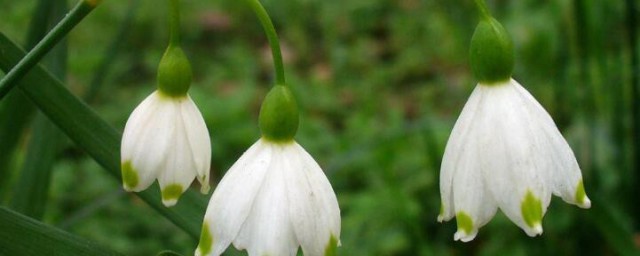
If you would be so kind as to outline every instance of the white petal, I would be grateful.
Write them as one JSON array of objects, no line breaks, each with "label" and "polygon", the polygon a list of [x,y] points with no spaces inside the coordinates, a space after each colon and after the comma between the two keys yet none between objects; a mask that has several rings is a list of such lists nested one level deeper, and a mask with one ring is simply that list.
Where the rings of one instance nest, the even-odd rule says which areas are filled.
[{"label": "white petal", "polygon": [[208,130],[202,115],[195,104],[188,95],[186,100],[182,102],[181,107],[183,121],[185,125],[189,146],[193,155],[193,160],[196,168],[197,178],[201,185],[201,192],[206,194],[209,190],[210,162],[211,164],[211,144]]},{"label": "white petal", "polygon": [[[497,205],[491,194],[487,189],[483,179],[483,173],[478,166],[479,159],[477,157],[482,149],[478,147],[477,140],[467,140],[464,151],[460,152],[456,167],[453,185],[453,196],[458,230],[454,236],[454,240],[459,240],[466,242],[473,240],[477,234],[479,228],[483,226],[494,216],[497,211]],[[471,137],[477,136],[477,130],[472,129],[469,135]]]},{"label": "white petal", "polygon": [[266,173],[272,160],[273,150],[270,145],[261,139],[252,145],[236,162],[228,171],[217,186],[209,202],[204,221],[210,226],[211,233],[213,237],[213,248],[209,255],[220,255],[236,237],[251,211],[256,195],[264,182]]},{"label": "white petal", "polygon": [[581,171],[573,152],[548,113],[529,92],[513,79],[511,82],[518,92],[525,106],[533,120],[532,122],[537,125],[544,138],[546,148],[542,151],[548,152],[548,156],[553,162],[553,168],[550,169],[549,178],[553,185],[553,194],[561,197],[565,202],[577,205],[584,208],[590,208],[590,201],[586,196],[576,195],[579,186],[582,186],[582,178]]},{"label": "white petal", "polygon": [[171,102],[176,111],[175,119],[173,122],[175,127],[170,142],[171,147],[169,149],[164,160],[164,165],[159,167],[160,169],[158,180],[162,193],[162,201],[165,206],[172,206],[176,204],[179,197],[190,185],[196,176],[196,165],[194,161],[194,153],[189,145],[187,124],[183,120],[181,110],[182,101],[186,101],[186,98]]},{"label": "white petal", "polygon": [[440,174],[441,213],[438,217],[438,222],[447,221],[454,217],[455,214],[454,209],[453,190],[452,186],[455,173],[459,167],[458,166],[461,156],[468,148],[464,145],[469,139],[468,133],[474,129],[472,126],[476,119],[478,109],[481,99],[481,95],[477,86],[472,93],[455,124],[447,143],[443,157]]},{"label": "white petal", "polygon": [[[540,223],[550,201],[552,185],[548,184],[547,173],[552,167],[551,162],[547,157],[540,133],[533,122],[533,117],[529,115],[513,84],[509,83],[501,85],[482,86],[483,92],[489,101],[484,104],[481,122],[478,122],[479,136],[479,147],[484,150],[479,151],[480,164],[486,184],[500,208],[512,221],[523,229],[528,235],[533,236],[541,233]],[[528,224],[523,214],[523,202],[529,193],[539,200],[541,216]]]},{"label": "white petal", "polygon": [[295,142],[285,147],[285,157],[290,164],[290,168],[284,168],[289,207],[289,214],[291,218],[291,222],[298,242],[301,244],[304,255],[313,256],[325,255],[325,251],[329,244],[332,236],[337,241],[340,236],[340,212],[338,202],[335,194],[327,178],[322,170],[311,156],[300,146]]},{"label": "white petal", "polygon": [[296,255],[298,246],[290,219],[288,208],[289,202],[288,202],[286,185],[284,175],[293,171],[294,166],[290,165],[288,159],[293,156],[285,154],[285,146],[281,145],[273,145],[272,159],[259,192],[257,193],[250,213],[233,243],[236,248],[241,249],[247,249],[250,256],[273,255]]},{"label": "white petal", "polygon": [[174,121],[176,116],[177,111],[169,99],[163,97],[156,91],[144,100],[139,107],[134,112],[127,123],[123,137],[122,149],[122,163],[130,162],[133,169],[138,174],[138,179],[137,186],[124,188],[128,190],[138,192],[145,189],[154,181],[158,174],[159,168],[163,165],[166,154],[171,146],[170,144],[175,127]]}]

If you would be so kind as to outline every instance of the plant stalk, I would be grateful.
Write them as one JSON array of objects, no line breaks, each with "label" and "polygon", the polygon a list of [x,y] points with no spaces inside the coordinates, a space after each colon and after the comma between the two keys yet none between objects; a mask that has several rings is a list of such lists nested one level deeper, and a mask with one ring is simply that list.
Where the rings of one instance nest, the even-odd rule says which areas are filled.
[{"label": "plant stalk", "polygon": [[265,9],[259,0],[248,0],[248,2],[260,21],[262,25],[269,42],[273,57],[274,66],[276,74],[276,85],[281,85],[286,86],[286,82],[285,78],[283,61],[281,51],[280,45],[277,33],[269,16]]},{"label": "plant stalk", "polygon": [[53,47],[63,38],[99,4],[100,0],[81,0],[65,17],[62,21],[55,26],[17,65],[10,71],[6,75],[0,82],[0,99],[4,98],[8,92],[16,86],[18,81],[42,59]]}]

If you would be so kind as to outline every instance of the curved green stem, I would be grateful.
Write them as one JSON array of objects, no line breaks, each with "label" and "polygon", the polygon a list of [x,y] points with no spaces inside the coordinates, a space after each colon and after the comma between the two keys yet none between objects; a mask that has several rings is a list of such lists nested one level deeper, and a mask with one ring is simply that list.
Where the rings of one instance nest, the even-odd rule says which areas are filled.
[{"label": "curved green stem", "polygon": [[169,23],[170,39],[169,46],[179,46],[180,42],[180,9],[179,0],[169,0]]},{"label": "curved green stem", "polygon": [[482,19],[487,19],[491,17],[491,15],[488,9],[484,0],[475,0],[475,3],[477,7],[479,12]]},{"label": "curved green stem", "polygon": [[262,5],[258,0],[247,0],[256,15],[259,19],[263,27],[269,42],[273,57],[275,72],[276,70],[276,85],[282,85],[286,86],[284,71],[284,67],[282,57],[279,41],[276,31],[270,18],[268,14]]},{"label": "curved green stem", "polygon": [[66,16],[63,20],[59,23],[14,67],[0,82],[0,99],[4,98],[8,92],[16,86],[18,81],[30,70],[65,36],[87,15],[99,4],[100,0],[81,0]]}]

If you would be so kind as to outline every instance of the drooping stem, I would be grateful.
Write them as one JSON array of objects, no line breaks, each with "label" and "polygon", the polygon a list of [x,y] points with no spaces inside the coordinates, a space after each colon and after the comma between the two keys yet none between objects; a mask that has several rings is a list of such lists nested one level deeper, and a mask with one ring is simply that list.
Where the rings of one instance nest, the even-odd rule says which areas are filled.
[{"label": "drooping stem", "polygon": [[482,19],[487,19],[491,17],[490,12],[489,12],[485,2],[484,0],[475,0],[475,3],[477,7],[479,12]]},{"label": "drooping stem", "polygon": [[0,99],[4,98],[9,91],[17,85],[19,80],[30,70],[64,37],[87,15],[99,4],[100,0],[81,0],[66,16],[63,20],[56,25],[23,59],[9,72],[6,75],[0,82]]},{"label": "drooping stem", "polygon": [[262,5],[258,0],[247,0],[260,21],[262,25],[269,42],[273,57],[275,71],[276,73],[276,85],[286,86],[282,56],[278,36],[271,20],[268,14]]},{"label": "drooping stem", "polygon": [[170,37],[169,46],[179,46],[180,42],[180,9],[179,0],[169,0],[169,25]]}]

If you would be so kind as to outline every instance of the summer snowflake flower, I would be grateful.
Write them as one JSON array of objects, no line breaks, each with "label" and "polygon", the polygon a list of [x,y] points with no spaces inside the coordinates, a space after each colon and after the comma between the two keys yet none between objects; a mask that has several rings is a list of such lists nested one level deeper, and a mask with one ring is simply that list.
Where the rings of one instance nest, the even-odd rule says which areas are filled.
[{"label": "summer snowflake flower", "polygon": [[209,134],[202,116],[198,109],[188,94],[178,97],[165,95],[159,90],[151,94],[134,110],[126,124],[122,139],[121,154],[123,181],[124,190],[137,192],[145,189],[157,178],[161,188],[163,203],[167,206],[175,205],[179,197],[196,177],[201,184],[201,191],[206,194],[209,189],[209,175],[211,148]]},{"label": "summer snowflake flower", "polygon": [[201,184],[201,193],[207,193],[209,189],[209,173],[211,157],[211,150],[210,139],[206,125],[200,112],[188,94],[192,78],[192,73],[189,61],[179,44],[178,28],[179,20],[178,1],[172,1],[170,7],[173,12],[170,19],[171,27],[171,36],[169,44],[159,64],[157,73],[158,89],[145,99],[133,112],[128,120],[124,130],[121,146],[121,168],[124,190],[138,192],[144,190],[157,178],[161,189],[162,201],[165,206],[172,206],[176,204],[178,199],[196,177]]},{"label": "summer snowflake flower", "polygon": [[304,254],[308,256],[334,255],[339,242],[341,221],[338,201],[329,181],[317,163],[294,139],[299,123],[297,105],[291,92],[286,86],[276,85],[267,95],[261,107],[259,120],[262,137],[247,150],[228,171],[217,186],[211,198],[204,218],[200,242],[194,255],[220,255],[231,243],[240,250],[246,249],[250,256],[275,255],[279,256],[296,255],[300,245]]},{"label": "summer snowflake flower", "polygon": [[464,107],[449,138],[442,161],[440,177],[441,209],[437,221],[446,221],[456,217],[458,229],[453,239],[466,242],[474,239],[479,229],[493,217],[499,208],[513,222],[525,231],[528,236],[535,236],[542,233],[542,220],[553,194],[559,196],[565,201],[583,208],[589,208],[591,203],[585,193],[580,169],[572,150],[564,139],[550,116],[538,102],[519,84],[511,78],[514,65],[513,43],[503,26],[490,15],[483,1],[477,0],[481,19],[471,39],[470,52],[471,69],[479,82]]},{"label": "summer snowflake flower", "polygon": [[494,215],[499,207],[510,219],[530,236],[542,234],[542,219],[550,202],[552,194],[559,196],[566,202],[588,209],[591,203],[585,193],[580,170],[574,154],[549,115],[537,101],[519,84],[513,78],[503,82],[494,84],[478,84],[463,109],[454,127],[446,147],[442,163],[440,182],[442,206],[438,221],[449,220],[455,216],[458,224],[458,230],[454,236],[454,240],[470,241],[476,236],[478,229],[487,223]]},{"label": "summer snowflake flower", "polygon": [[294,141],[283,143],[270,141],[263,138],[250,147],[230,169],[218,185],[211,199],[205,216],[201,240],[195,255],[220,255],[232,242],[237,249],[247,249],[250,255],[296,255],[300,245],[305,255],[325,255],[325,250],[330,250],[340,236],[340,212],[336,196],[329,182],[321,169],[311,156],[299,145]]}]

